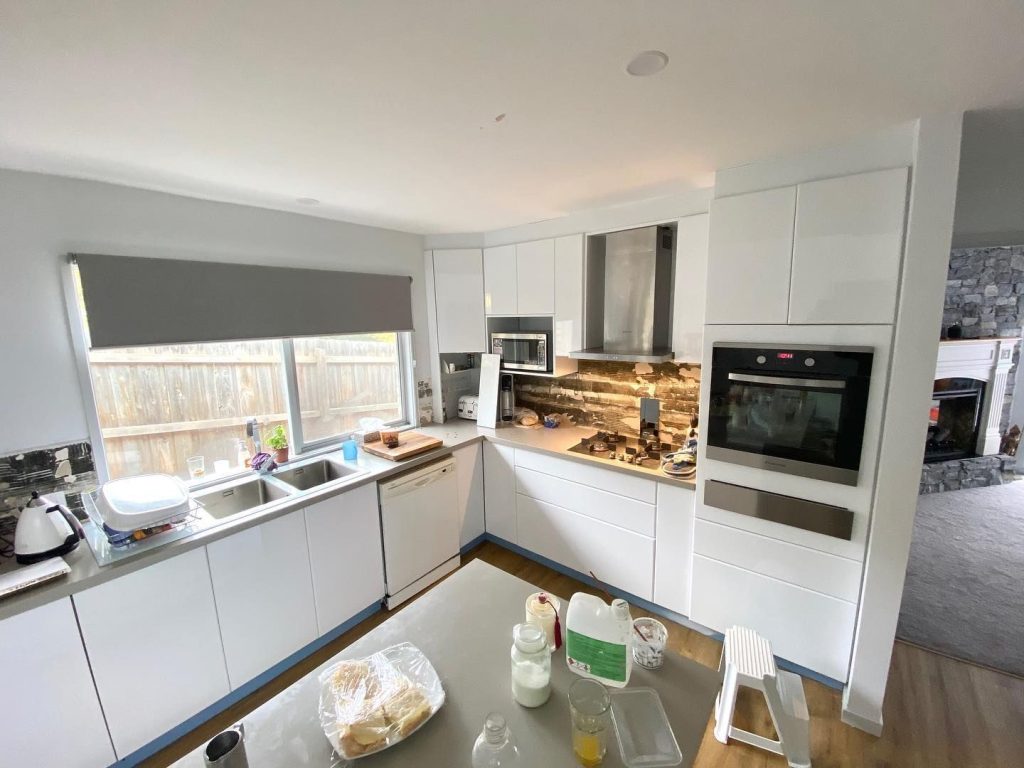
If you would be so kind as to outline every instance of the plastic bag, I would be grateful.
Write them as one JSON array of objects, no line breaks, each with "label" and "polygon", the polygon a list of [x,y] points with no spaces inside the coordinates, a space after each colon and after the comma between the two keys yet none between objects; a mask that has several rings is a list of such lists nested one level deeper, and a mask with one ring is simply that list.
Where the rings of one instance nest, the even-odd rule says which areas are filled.
[{"label": "plastic bag", "polygon": [[445,692],[433,666],[417,647],[406,642],[388,648],[363,659],[341,660],[320,673],[320,720],[326,736],[342,760],[331,764],[335,766],[347,765],[350,760],[379,752],[408,738],[442,706],[445,700]]}]

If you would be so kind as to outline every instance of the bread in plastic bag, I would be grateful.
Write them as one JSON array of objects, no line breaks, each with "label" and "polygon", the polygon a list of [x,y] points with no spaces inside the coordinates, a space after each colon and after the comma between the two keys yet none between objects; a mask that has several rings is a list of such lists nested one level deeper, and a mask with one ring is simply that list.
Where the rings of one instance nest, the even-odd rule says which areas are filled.
[{"label": "bread in plastic bag", "polygon": [[341,660],[320,673],[320,718],[325,734],[339,756],[347,761],[381,751],[409,737],[444,704],[445,693],[434,668],[418,648],[406,642],[388,648],[363,659]]}]

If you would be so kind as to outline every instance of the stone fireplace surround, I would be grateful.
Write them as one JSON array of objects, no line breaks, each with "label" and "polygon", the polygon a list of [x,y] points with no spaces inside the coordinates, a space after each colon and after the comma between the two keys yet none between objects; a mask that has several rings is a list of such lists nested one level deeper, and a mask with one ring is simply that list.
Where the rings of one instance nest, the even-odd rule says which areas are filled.
[{"label": "stone fireplace surround", "polygon": [[1009,372],[1013,363],[1014,350],[1019,340],[1011,338],[945,340],[940,343],[936,369],[935,380],[950,378],[971,378],[986,382],[976,448],[977,457],[924,464],[920,487],[921,494],[1000,484],[1012,478],[1016,459],[998,454],[1001,438],[1000,425]]}]

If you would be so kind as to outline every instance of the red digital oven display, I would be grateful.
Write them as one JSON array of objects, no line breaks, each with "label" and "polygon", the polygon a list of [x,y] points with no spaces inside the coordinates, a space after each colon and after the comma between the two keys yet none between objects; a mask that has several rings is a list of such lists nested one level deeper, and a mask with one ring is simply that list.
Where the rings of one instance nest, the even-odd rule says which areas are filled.
[{"label": "red digital oven display", "polygon": [[789,360],[794,358],[794,353],[790,352],[777,352],[777,359],[784,360]]}]

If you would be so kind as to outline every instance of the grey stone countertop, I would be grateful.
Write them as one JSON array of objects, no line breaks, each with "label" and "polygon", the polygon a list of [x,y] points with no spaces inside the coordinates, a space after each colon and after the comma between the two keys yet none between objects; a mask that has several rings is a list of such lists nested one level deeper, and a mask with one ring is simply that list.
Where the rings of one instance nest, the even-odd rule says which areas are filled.
[{"label": "grey stone countertop", "polygon": [[[455,420],[446,423],[417,427],[416,431],[436,437],[444,441],[441,447],[399,463],[360,452],[356,463],[364,472],[258,507],[253,513],[240,515],[181,539],[159,546],[130,558],[104,566],[98,564],[86,541],[63,558],[72,570],[68,576],[15,594],[0,600],[0,620],[79,592],[271,520],[284,514],[340,494],[367,483],[382,481],[451,454],[454,449],[487,439],[500,444],[549,453],[574,461],[600,464],[610,471],[645,474],[659,482],[695,489],[695,482],[671,477],[656,470],[568,452],[570,446],[595,433],[593,428],[572,427],[529,429],[507,426],[491,429],[479,427],[473,421]],[[0,572],[11,571],[6,565]]]}]

